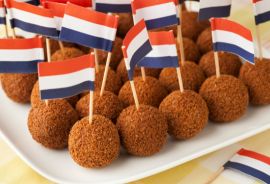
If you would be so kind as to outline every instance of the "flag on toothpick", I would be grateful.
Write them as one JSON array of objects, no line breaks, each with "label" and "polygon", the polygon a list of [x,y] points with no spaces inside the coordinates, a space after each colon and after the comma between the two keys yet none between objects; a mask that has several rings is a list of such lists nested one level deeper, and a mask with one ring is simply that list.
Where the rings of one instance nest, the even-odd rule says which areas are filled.
[{"label": "flag on toothpick", "polygon": [[139,0],[135,0],[131,3],[132,5],[132,10],[134,22],[135,24],[139,22],[140,20],[144,19],[148,30],[155,29],[165,27],[173,25],[177,25],[179,22],[176,7],[177,5],[174,0],[159,0],[151,1]]},{"label": "flag on toothpick", "polygon": [[98,11],[106,13],[110,12],[115,13],[126,13],[131,12],[131,0],[94,0],[93,6],[96,11]]},{"label": "flag on toothpick", "polygon": [[56,24],[56,28],[59,33],[60,33],[62,22],[62,20],[64,16],[66,4],[54,2],[46,1],[43,3],[43,7],[50,10],[52,13],[54,17]]},{"label": "flag on toothpick", "polygon": [[218,18],[219,17],[226,17],[230,16],[231,6],[232,0],[200,0],[199,19],[200,20],[206,20],[214,17]]},{"label": "flag on toothpick", "polygon": [[11,23],[12,28],[19,28],[25,31],[34,33],[50,37],[56,37],[58,36],[56,28],[56,24],[53,15],[50,10],[49,10],[29,4],[12,0],[7,0],[7,9]]},{"label": "flag on toothpick", "polygon": [[212,18],[211,21],[212,35],[214,51],[224,51],[233,53],[239,56],[252,64],[254,64],[254,47],[252,35],[250,30],[235,22],[228,20],[220,18]]},{"label": "flag on toothpick", "polygon": [[42,62],[38,64],[39,85],[41,97],[42,100],[46,99],[50,99],[63,98],[73,96],[87,90],[94,91],[95,69],[95,58],[93,54],[89,54],[83,56],[62,61],[52,62]]},{"label": "flag on toothpick", "polygon": [[45,2],[53,2],[65,4],[69,2],[70,3],[78,5],[84,7],[88,7],[86,8],[92,7],[92,0],[40,0],[41,4],[43,4]]},{"label": "flag on toothpick", "polygon": [[22,39],[0,39],[0,73],[36,73],[37,71],[37,66],[38,62],[44,61],[44,52],[42,42],[42,38],[40,37],[34,37],[36,38]]},{"label": "flag on toothpick", "polygon": [[241,172],[256,178],[268,184],[270,183],[270,157],[251,151],[244,149],[242,149],[236,153],[224,166],[224,168],[230,168]]},{"label": "flag on toothpick", "polygon": [[5,18],[6,15],[6,11],[5,13],[6,9],[5,11],[4,1],[2,0],[0,0],[0,25],[4,24],[5,26],[6,24],[6,16]]},{"label": "flag on toothpick", "polygon": [[254,7],[255,19],[256,25],[258,25],[265,22],[270,21],[270,1],[268,0],[253,0]]},{"label": "flag on toothpick", "polygon": [[133,80],[133,75],[134,69],[137,63],[149,53],[152,49],[149,39],[148,33],[146,27],[144,20],[142,20],[133,26],[126,35],[123,41],[123,49],[122,47],[124,57],[125,59],[125,64],[128,71],[128,74],[129,80]]},{"label": "flag on toothpick", "polygon": [[149,32],[150,44],[151,42],[152,47],[152,51],[147,54],[138,64],[138,66],[143,67],[156,68],[175,67],[179,67],[177,52],[176,42],[172,31],[164,31],[160,32]]},{"label": "flag on toothpick", "polygon": [[112,51],[113,43],[115,39],[116,35],[118,21],[118,17],[111,15],[106,14],[89,9],[84,8],[70,3],[69,2],[66,6],[65,14],[62,22],[62,26],[60,34],[60,39],[65,41],[72,42],[89,47],[99,49],[110,52]]}]

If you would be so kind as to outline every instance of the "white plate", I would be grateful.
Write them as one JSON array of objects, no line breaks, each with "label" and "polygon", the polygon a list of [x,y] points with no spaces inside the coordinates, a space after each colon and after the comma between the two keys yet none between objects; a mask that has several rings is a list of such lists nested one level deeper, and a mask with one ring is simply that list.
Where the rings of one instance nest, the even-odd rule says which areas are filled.
[{"label": "white plate", "polygon": [[229,145],[268,129],[270,128],[270,106],[260,107],[250,107],[245,116],[239,120],[229,124],[216,124],[210,123],[203,132],[193,139],[186,141],[175,141],[170,139],[167,144],[160,153],[150,157],[142,158],[131,156],[121,153],[121,157],[111,165],[102,169],[86,169],[82,168],[73,162],[67,150],[61,151],[50,150],[43,147],[34,141],[28,131],[27,126],[27,118],[29,106],[16,104],[8,99],[0,89],[0,100],[1,104],[0,117],[0,134],[13,150],[29,165],[43,176],[57,183],[91,183],[95,184],[118,183],[124,183],[139,179],[163,171],[213,151]]}]

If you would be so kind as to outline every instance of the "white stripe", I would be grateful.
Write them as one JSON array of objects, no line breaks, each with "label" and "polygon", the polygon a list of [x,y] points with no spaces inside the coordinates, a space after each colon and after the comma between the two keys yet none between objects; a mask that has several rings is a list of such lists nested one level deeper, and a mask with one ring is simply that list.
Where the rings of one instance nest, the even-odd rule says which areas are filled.
[{"label": "white stripe", "polygon": [[4,8],[0,8],[0,17],[5,17],[5,9]]},{"label": "white stripe", "polygon": [[118,5],[125,4],[131,4],[131,0],[95,0],[96,3],[111,4],[120,4]]},{"label": "white stripe", "polygon": [[61,27],[63,18],[61,17],[54,16],[54,17],[56,24],[56,28],[59,32],[61,29]]},{"label": "white stripe", "polygon": [[156,19],[169,16],[176,15],[176,7],[174,3],[172,2],[168,2],[170,3],[166,3],[152,6],[139,9],[136,10],[136,15],[135,13],[134,18],[136,23],[140,21],[142,19],[146,20],[145,21],[149,20]]},{"label": "white stripe", "polygon": [[0,49],[0,61],[23,61],[40,60],[44,60],[44,55],[43,48],[35,48],[31,49]]},{"label": "white stripe", "polygon": [[146,57],[160,57],[173,56],[177,56],[176,46],[174,45],[152,45],[152,49],[154,49],[149,53],[148,53]]},{"label": "white stripe", "polygon": [[231,158],[230,161],[242,164],[258,170],[268,175],[270,175],[270,166],[267,164],[258,160],[254,159],[250,157],[243,156],[238,154],[237,154]]},{"label": "white stripe", "polygon": [[254,9],[255,15],[264,14],[262,13],[269,12],[270,10],[270,1],[268,0],[264,0],[260,1],[255,4],[254,5]]},{"label": "white stripe", "polygon": [[239,46],[239,47],[244,49],[250,53],[254,53],[254,46],[252,41],[248,40],[245,38],[237,34],[227,31],[220,30],[216,30],[212,32],[213,37],[213,41],[214,43],[218,42],[222,42],[231,44]]},{"label": "white stripe", "polygon": [[94,68],[85,68],[87,69],[82,69],[82,70],[71,73],[61,75],[45,76],[39,77],[39,80],[40,90],[56,89],[60,88],[64,88],[74,86],[83,82],[88,81],[94,81],[95,77],[95,75]]},{"label": "white stripe", "polygon": [[52,28],[56,28],[56,24],[54,19],[52,16],[51,18],[49,17],[42,16],[32,13],[21,10],[15,8],[12,8],[8,9],[8,10],[11,20],[12,18],[16,19],[29,23],[45,27]]},{"label": "white stripe", "polygon": [[214,7],[218,7],[231,5],[231,2],[233,1],[229,0],[200,0],[200,9]]},{"label": "white stripe", "polygon": [[107,39],[113,41],[115,40],[116,33],[116,29],[102,25],[97,24],[90,22],[65,14],[63,19],[62,26],[63,27],[86,34],[97,37]]},{"label": "white stripe", "polygon": [[130,60],[136,51],[149,39],[147,30],[145,29],[147,28],[143,29],[138,35],[136,35],[130,43],[126,50],[128,58],[126,60],[126,66],[129,71],[130,67]]}]

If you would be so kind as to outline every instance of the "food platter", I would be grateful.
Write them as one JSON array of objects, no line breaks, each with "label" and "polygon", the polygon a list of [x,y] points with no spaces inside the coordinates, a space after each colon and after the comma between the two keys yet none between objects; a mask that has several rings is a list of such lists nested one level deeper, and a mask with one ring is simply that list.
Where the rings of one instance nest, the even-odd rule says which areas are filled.
[{"label": "food platter", "polygon": [[86,169],[82,168],[73,162],[67,150],[59,151],[50,150],[43,147],[34,141],[28,131],[27,126],[27,117],[30,105],[20,105],[13,102],[7,98],[1,88],[0,93],[1,110],[0,113],[0,135],[17,154],[31,167],[43,176],[57,183],[97,183],[101,184],[112,183],[124,183],[132,181],[158,173],[186,162],[249,137],[266,130],[270,128],[270,106],[258,107],[249,107],[246,115],[239,120],[228,124],[219,124],[209,123],[205,130],[196,137],[187,141],[176,141],[169,138],[168,142],[161,152],[153,156],[144,158],[131,156],[122,151],[120,157],[111,165],[102,169]]}]

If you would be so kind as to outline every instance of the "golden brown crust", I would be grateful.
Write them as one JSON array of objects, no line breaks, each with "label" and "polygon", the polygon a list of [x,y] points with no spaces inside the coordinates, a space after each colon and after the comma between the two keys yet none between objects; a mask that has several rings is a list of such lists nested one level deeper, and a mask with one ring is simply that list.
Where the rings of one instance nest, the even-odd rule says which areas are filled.
[{"label": "golden brown crust", "polygon": [[114,15],[118,15],[119,17],[117,32],[117,35],[122,38],[124,38],[126,34],[133,25],[133,21],[131,13],[118,13]]},{"label": "golden brown crust", "polygon": [[202,54],[204,54],[208,52],[213,50],[212,37],[211,28],[209,27],[210,28],[206,28],[199,36],[196,43],[197,44],[199,49]]},{"label": "golden brown crust", "polygon": [[159,109],[166,116],[168,120],[169,134],[173,136],[174,138],[179,139],[187,139],[191,138],[195,136],[203,130],[207,124],[208,120],[208,114],[209,114],[206,102],[203,99],[200,95],[192,91],[187,90],[182,93],[178,90],[173,92],[164,99],[160,105]]},{"label": "golden brown crust", "polygon": [[86,117],[76,123],[71,129],[68,141],[69,145],[69,151],[74,161],[83,167],[90,168],[97,168],[104,167],[108,165],[118,157],[120,150],[120,142],[118,133],[117,129],[113,123],[108,119],[102,116],[98,115],[93,115],[93,121],[90,125],[89,121],[89,117]]},{"label": "golden brown crust", "polygon": [[5,73],[6,74],[1,74],[1,81],[2,87],[6,95],[12,100],[19,103],[29,103],[30,101],[31,92],[34,85],[38,78],[37,74],[33,74]]},{"label": "golden brown crust", "polygon": [[78,57],[84,55],[84,52],[78,49],[79,48],[71,47],[64,47],[64,57],[61,50],[60,49],[54,52],[54,54],[52,54],[51,59],[53,61],[64,61],[62,60]]},{"label": "golden brown crust", "polygon": [[[220,73],[223,74],[232,75],[236,77],[238,77],[240,69],[242,65],[241,59],[233,54],[226,52],[218,52],[220,69]],[[215,62],[214,57],[214,53],[212,50],[204,55],[203,56],[200,60],[199,65],[203,70],[206,76],[209,77],[215,75],[216,75]]]},{"label": "golden brown crust", "polygon": [[209,115],[209,119],[215,122],[230,122],[238,119],[243,116],[247,109],[249,98],[248,91],[246,87],[242,81],[232,76],[228,75],[222,75],[218,78],[215,76],[210,77],[205,81],[201,87],[200,91],[200,95],[204,98],[208,106],[210,114]]},{"label": "golden brown crust", "polygon": [[256,105],[263,105],[270,104],[270,59],[263,59],[261,62],[257,59],[255,60],[256,64],[255,66],[247,62],[241,68],[239,77],[245,84],[248,88],[250,97],[250,100],[251,104]]},{"label": "golden brown crust", "polygon": [[48,148],[55,149],[61,149],[66,147],[68,143],[68,138],[69,132],[74,123],[79,119],[77,113],[70,105],[66,100],[50,100],[47,105],[44,103],[40,104],[37,108],[31,108],[28,117],[28,128],[31,134],[33,139],[44,146]]},{"label": "golden brown crust", "polygon": [[[136,77],[134,78],[134,82],[138,98],[140,104],[150,105],[156,107],[158,107],[161,101],[166,97],[168,93],[165,87],[156,79],[152,77],[147,76],[144,82],[142,78],[143,77]],[[131,89],[129,80],[122,87],[119,93],[119,98],[125,105],[126,106],[134,104],[134,100]]]},{"label": "golden brown crust", "polygon": [[[205,76],[202,70],[198,65],[193,62],[185,61],[185,64],[182,66],[180,66],[184,89],[189,90],[198,91],[200,87],[204,81],[205,80]],[[179,90],[179,85],[177,76],[175,68],[164,68],[161,72],[159,78],[159,80],[167,89],[169,91]]]},{"label": "golden brown crust", "polygon": [[127,152],[133,155],[140,156],[149,156],[154,154],[160,151],[165,144],[167,140],[167,122],[165,116],[161,113],[160,113],[158,109],[150,106],[141,104],[139,109],[137,110],[135,106],[130,106],[122,111],[120,115],[117,120],[117,126],[121,140],[121,141]]},{"label": "golden brown crust", "polygon": [[[184,50],[185,60],[190,61],[192,61],[198,63],[198,62],[200,58],[200,54],[198,46],[194,43],[194,41],[188,38],[183,38],[183,42]],[[181,55],[178,42],[177,43],[177,50],[179,58],[180,60],[181,56]]]}]

